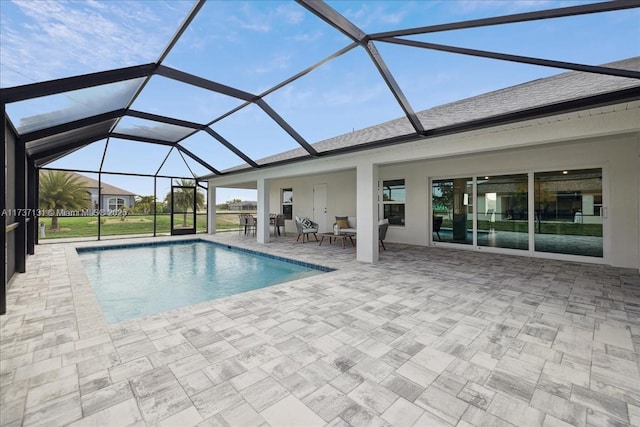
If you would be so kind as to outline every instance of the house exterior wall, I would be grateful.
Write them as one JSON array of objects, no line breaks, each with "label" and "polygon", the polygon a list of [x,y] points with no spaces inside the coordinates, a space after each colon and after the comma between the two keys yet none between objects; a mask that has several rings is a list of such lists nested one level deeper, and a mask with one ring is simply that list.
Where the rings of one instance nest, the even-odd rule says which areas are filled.
[{"label": "house exterior wall", "polygon": [[[379,180],[404,178],[406,186],[406,227],[389,227],[387,241],[420,245],[429,245],[430,200],[431,196],[430,179],[464,177],[488,174],[492,175],[570,169],[603,168],[603,204],[607,209],[608,216],[603,223],[605,263],[616,266],[640,269],[640,186],[640,103],[636,102],[620,106],[610,106],[458,134],[450,135],[338,156],[327,157],[261,170],[215,178],[211,184],[220,186],[245,182],[261,178],[271,179],[270,207],[274,212],[279,210],[281,188],[290,187],[294,188],[294,215],[313,217],[313,184],[323,182],[328,184],[328,218],[332,220],[335,215],[353,215],[356,204],[356,166],[379,165]],[[547,253],[547,257],[554,258],[555,254]]]},{"label": "house exterior wall", "polygon": [[430,199],[431,195],[430,179],[469,176],[497,175],[528,172],[603,167],[603,203],[608,215],[603,221],[603,232],[605,236],[605,253],[610,256],[604,261],[616,266],[638,268],[639,252],[638,238],[639,192],[636,184],[638,180],[638,155],[640,148],[638,133],[590,139],[555,145],[464,156],[446,159],[429,160],[407,164],[388,165],[380,168],[380,179],[405,178],[407,197],[405,227],[389,227],[387,241],[421,245],[429,244]]},{"label": "house exterior wall", "polygon": [[[313,188],[315,184],[327,184],[327,224],[319,224],[320,231],[328,231],[332,228],[336,216],[356,216],[356,176],[355,169],[314,175],[298,176],[294,179],[290,178],[274,179],[270,181],[270,189],[269,204],[271,213],[281,213],[281,193],[283,188],[293,188],[293,216],[314,218],[313,206],[314,202]],[[286,230],[295,231],[296,227],[293,220],[286,220],[285,225]]]}]

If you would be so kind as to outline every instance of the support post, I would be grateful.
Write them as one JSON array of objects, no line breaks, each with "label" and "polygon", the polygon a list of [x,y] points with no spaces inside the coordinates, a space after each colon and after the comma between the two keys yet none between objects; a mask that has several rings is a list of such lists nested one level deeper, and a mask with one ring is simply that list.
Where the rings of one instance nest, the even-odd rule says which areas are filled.
[{"label": "support post", "polygon": [[19,210],[15,218],[18,226],[15,230],[15,273],[26,273],[27,239],[27,209],[27,190],[26,149],[24,143],[16,140],[14,162],[15,160],[15,176],[14,180],[15,198],[15,207]]},{"label": "support post", "polygon": [[356,204],[357,212],[357,260],[361,262],[374,263],[378,261],[378,165],[364,161],[357,164],[356,178],[357,180],[357,200]]},{"label": "support post", "polygon": [[38,193],[37,180],[38,170],[30,159],[27,165],[27,208],[30,213],[29,217],[29,221],[27,224],[27,254],[31,255],[35,254],[35,246],[37,238],[39,224],[38,223],[39,218],[36,214],[38,206]]},{"label": "support post", "polygon": [[270,241],[269,202],[269,180],[260,177],[257,182],[258,203],[257,208],[257,239],[258,243],[267,243]]},{"label": "support post", "polygon": [[212,185],[209,180],[208,187],[207,207],[208,221],[208,234],[216,234],[216,203],[217,205],[216,196],[216,187]]}]

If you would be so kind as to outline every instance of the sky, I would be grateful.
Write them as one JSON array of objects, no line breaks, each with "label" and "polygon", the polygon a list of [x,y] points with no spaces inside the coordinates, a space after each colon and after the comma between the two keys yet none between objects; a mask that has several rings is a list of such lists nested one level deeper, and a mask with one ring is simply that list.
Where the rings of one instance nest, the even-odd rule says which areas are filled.
[{"label": "sky", "polygon": [[[0,0],[0,87],[6,87],[155,62],[195,3],[187,0],[105,1],[24,1]],[[255,94],[262,93],[351,44],[347,38],[293,1],[211,1],[207,2],[164,60],[164,65]],[[358,47],[315,68],[312,72],[267,95],[264,100],[306,140],[312,143],[400,117],[404,114],[364,49]],[[406,38],[442,44],[595,65],[640,55],[640,9],[412,36]],[[377,49],[415,112],[557,73],[564,70],[466,56],[377,42]],[[371,33],[591,3],[587,1],[518,0],[398,1],[326,1],[331,6],[366,33]],[[98,141],[47,166],[72,169],[97,170],[102,162],[102,171],[185,176],[208,174],[208,170],[167,147],[116,139]],[[112,110],[131,100],[141,81],[131,81],[7,105],[7,111],[19,131]],[[241,104],[240,100],[153,75],[132,105],[133,109],[206,124]],[[256,105],[250,105],[210,126],[255,160],[299,146]],[[244,162],[205,133],[197,133],[180,143],[220,171]],[[182,130],[126,116],[115,130],[162,137],[181,134]],[[153,194],[153,179],[104,174],[102,180],[141,195]],[[256,200],[255,190],[218,189],[217,203],[233,199]],[[162,199],[170,187],[168,178],[156,181],[157,196]]]}]

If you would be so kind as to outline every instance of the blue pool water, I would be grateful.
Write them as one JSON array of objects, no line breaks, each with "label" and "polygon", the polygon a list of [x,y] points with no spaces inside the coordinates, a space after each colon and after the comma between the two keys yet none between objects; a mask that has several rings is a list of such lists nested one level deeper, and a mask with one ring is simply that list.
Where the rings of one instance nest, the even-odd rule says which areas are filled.
[{"label": "blue pool water", "polygon": [[182,242],[154,243],[155,244],[94,248],[78,248],[78,252],[107,322],[114,323],[202,302],[318,274],[329,269],[275,257],[269,257],[253,252],[199,240]]}]

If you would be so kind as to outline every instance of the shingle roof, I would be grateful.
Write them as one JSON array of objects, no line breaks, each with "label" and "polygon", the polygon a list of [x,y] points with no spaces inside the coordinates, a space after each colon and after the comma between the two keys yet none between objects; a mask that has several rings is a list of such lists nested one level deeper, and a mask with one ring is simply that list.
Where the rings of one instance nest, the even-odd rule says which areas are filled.
[{"label": "shingle roof", "polygon": [[[101,191],[102,195],[114,195],[131,196],[135,196],[136,194],[112,185],[108,184],[101,180]],[[77,176],[80,181],[84,183],[85,187],[89,188],[93,188],[97,189],[99,186],[99,182],[96,180],[86,176],[76,173],[70,173],[73,175]]]},{"label": "shingle roof", "polygon": [[[553,76],[532,81],[424,110],[417,114],[427,131],[515,112],[523,111],[626,89],[638,88],[638,98],[640,98],[640,80],[629,78],[575,71],[570,71]],[[311,144],[319,152],[351,147],[369,142],[395,138],[415,133],[407,119],[403,117]],[[308,155],[301,147],[258,160],[258,164],[282,161]],[[608,67],[640,71],[640,57],[635,57],[603,65]],[[249,165],[242,165],[222,171],[227,172],[245,169]]]}]

